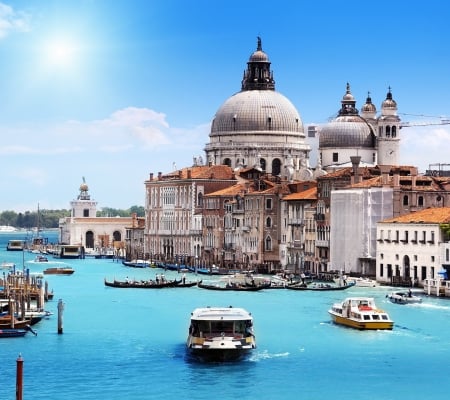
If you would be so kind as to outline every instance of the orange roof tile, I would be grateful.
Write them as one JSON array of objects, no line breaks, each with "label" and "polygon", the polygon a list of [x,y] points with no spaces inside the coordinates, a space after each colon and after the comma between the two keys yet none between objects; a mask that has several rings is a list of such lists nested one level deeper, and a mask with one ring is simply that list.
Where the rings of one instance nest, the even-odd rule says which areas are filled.
[{"label": "orange roof tile", "polygon": [[408,214],[393,218],[387,219],[380,222],[384,223],[426,223],[435,224],[446,223],[450,223],[450,207],[432,207],[434,208],[429,208],[418,211]]},{"label": "orange roof tile", "polygon": [[308,189],[301,192],[293,193],[287,195],[283,197],[283,200],[289,201],[294,200],[317,200],[317,187],[313,187],[313,188]]}]

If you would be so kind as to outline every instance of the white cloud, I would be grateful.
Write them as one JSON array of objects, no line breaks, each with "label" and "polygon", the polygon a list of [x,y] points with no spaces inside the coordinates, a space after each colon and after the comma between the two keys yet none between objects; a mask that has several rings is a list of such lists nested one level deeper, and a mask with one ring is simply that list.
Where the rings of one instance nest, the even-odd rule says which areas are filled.
[{"label": "white cloud", "polygon": [[400,152],[401,164],[417,166],[420,172],[424,172],[428,168],[430,164],[443,163],[450,163],[450,158],[448,149],[450,148],[450,125],[435,126],[431,125],[427,126],[415,126],[401,129],[401,137]]},{"label": "white cloud", "polygon": [[26,32],[30,30],[30,17],[28,14],[21,12],[17,12],[10,6],[4,3],[0,3],[0,39],[1,39],[7,36],[12,32]]}]

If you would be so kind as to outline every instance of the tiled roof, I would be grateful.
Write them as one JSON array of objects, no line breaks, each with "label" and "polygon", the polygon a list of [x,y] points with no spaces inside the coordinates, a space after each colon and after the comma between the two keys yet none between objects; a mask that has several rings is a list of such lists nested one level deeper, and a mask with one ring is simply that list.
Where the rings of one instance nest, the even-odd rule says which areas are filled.
[{"label": "tiled roof", "polygon": [[233,196],[244,193],[246,189],[245,185],[241,184],[237,184],[214,192],[208,194],[203,197],[227,196]]},{"label": "tiled roof", "polygon": [[289,201],[300,200],[317,200],[317,187],[313,187],[313,188],[308,189],[301,192],[293,193],[290,194],[283,197],[283,200]]},{"label": "tiled roof", "polygon": [[[228,180],[234,178],[234,173],[232,169],[228,166],[224,165],[212,165],[208,166],[196,166],[188,167],[166,174],[162,175],[162,180],[179,179],[224,179]],[[157,181],[159,177],[154,177],[152,181]]]},{"label": "tiled roof", "polygon": [[432,207],[434,208],[429,208],[419,211],[393,218],[387,219],[380,222],[387,223],[427,223],[431,224],[450,223],[450,207]]}]

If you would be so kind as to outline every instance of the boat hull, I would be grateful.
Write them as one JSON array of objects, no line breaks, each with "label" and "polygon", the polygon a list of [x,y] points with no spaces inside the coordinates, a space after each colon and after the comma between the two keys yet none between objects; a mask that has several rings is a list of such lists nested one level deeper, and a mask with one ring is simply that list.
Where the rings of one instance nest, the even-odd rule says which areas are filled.
[{"label": "boat hull", "polygon": [[246,358],[256,346],[253,337],[243,338],[226,337],[202,338],[193,336],[189,336],[187,343],[187,347],[190,355],[200,361],[209,362],[223,362],[238,361]]},{"label": "boat hull", "polygon": [[367,322],[346,317],[335,314],[336,313],[329,312],[333,322],[337,324],[357,329],[362,330],[393,330],[393,321],[367,321]]}]

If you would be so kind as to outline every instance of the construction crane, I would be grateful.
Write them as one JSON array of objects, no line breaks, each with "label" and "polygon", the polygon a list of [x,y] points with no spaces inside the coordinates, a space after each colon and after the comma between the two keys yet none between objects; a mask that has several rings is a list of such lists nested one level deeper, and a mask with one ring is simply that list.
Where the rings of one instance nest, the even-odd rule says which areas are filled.
[{"label": "construction crane", "polygon": [[449,117],[441,116],[434,116],[428,115],[418,114],[398,113],[401,115],[412,116],[417,117],[428,118],[432,118],[435,120],[433,121],[423,121],[409,122],[405,121],[400,123],[400,127],[402,128],[406,127],[421,126],[442,125],[450,125],[450,119]]}]

